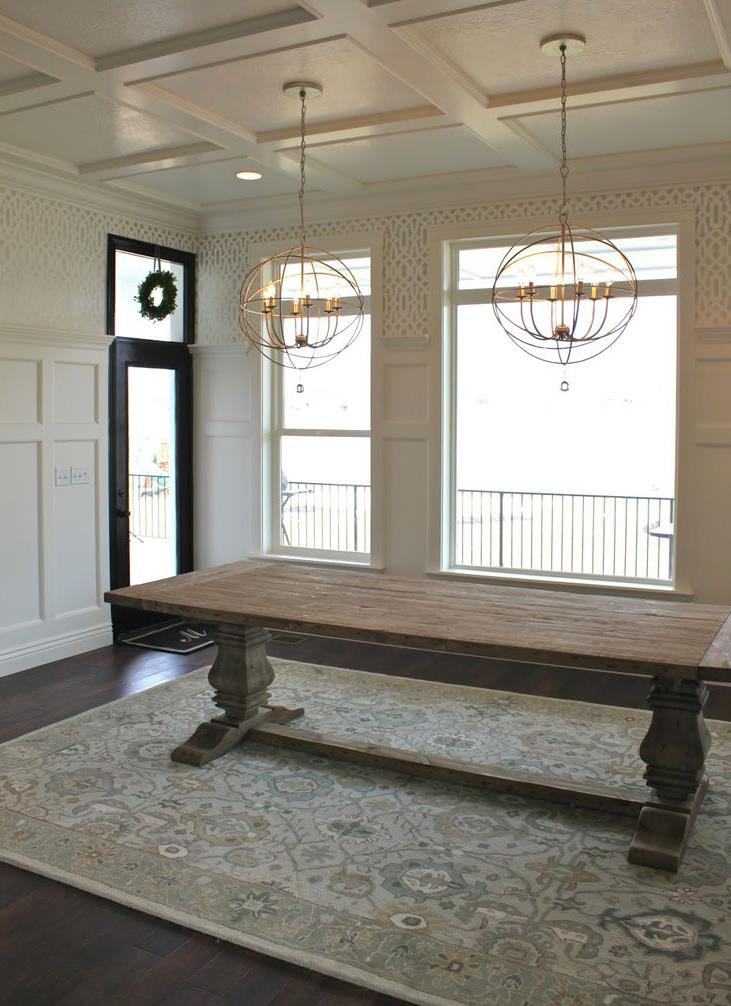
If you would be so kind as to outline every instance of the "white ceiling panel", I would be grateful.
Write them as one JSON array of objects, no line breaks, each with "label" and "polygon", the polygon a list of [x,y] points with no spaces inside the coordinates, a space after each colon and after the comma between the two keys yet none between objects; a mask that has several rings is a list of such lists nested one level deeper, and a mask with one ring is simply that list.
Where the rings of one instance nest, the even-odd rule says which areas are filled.
[{"label": "white ceiling panel", "polygon": [[80,97],[0,115],[0,141],[79,165],[197,142],[198,138],[158,118],[122,105],[110,99],[92,95]]},{"label": "white ceiling panel", "polygon": [[324,95],[309,102],[308,121],[313,124],[329,120],[362,116],[425,105],[424,99],[394,77],[350,41],[343,38],[209,67],[161,79],[156,82],[161,87],[228,118],[260,131],[299,126],[299,101],[282,93],[282,85],[289,80],[311,79],[324,85]]},{"label": "white ceiling panel", "polygon": [[[731,141],[731,89],[719,90],[635,101],[589,108],[568,108],[568,134],[569,156],[592,156],[617,152],[676,147]],[[560,118],[558,112],[517,118],[521,127],[558,157],[560,153]]]},{"label": "white ceiling panel", "polygon": [[[201,205],[245,199],[254,199],[296,192],[299,184],[298,178],[285,176],[240,157],[238,158],[168,169],[136,175],[131,181],[135,186],[147,188],[156,195],[182,199]],[[239,170],[257,170],[262,172],[262,179],[255,181],[243,181],[236,178],[235,173]]]},{"label": "white ceiling panel", "polygon": [[312,157],[328,167],[365,182],[376,182],[447,173],[477,170],[504,165],[502,160],[464,127],[451,126],[405,134],[394,133],[346,142],[310,146]]},{"label": "white ceiling panel", "polygon": [[570,58],[569,79],[575,81],[716,60],[720,57],[702,0],[613,0],[609,3],[591,0],[521,0],[517,2],[433,19],[414,26],[416,33],[470,76],[488,95],[556,85],[559,77],[558,57],[541,51],[538,44],[543,37],[565,30],[582,32],[588,39],[585,53]]},{"label": "white ceiling panel", "polygon": [[0,13],[92,56],[99,57],[143,45],[297,7],[295,0],[153,0],[32,0],[0,0]]}]

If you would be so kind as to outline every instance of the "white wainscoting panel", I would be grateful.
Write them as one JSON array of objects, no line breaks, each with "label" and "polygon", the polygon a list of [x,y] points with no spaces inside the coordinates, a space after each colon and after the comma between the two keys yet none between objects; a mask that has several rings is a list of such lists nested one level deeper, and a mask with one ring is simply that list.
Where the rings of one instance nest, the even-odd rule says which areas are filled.
[{"label": "white wainscoting panel", "polygon": [[70,344],[66,334],[35,329],[28,339],[14,329],[0,329],[0,609],[0,676],[103,645],[111,640],[108,610],[102,595],[108,583],[107,499],[108,495],[107,368],[108,338],[85,338],[81,344]]},{"label": "white wainscoting panel", "polygon": [[15,359],[0,354],[0,424],[23,424],[40,422],[40,365],[36,359]]},{"label": "white wainscoting panel", "polygon": [[260,433],[258,419],[258,382],[253,379],[260,360],[242,346],[212,346],[190,346],[193,357],[194,412],[195,568],[203,568],[247,557],[258,548],[260,521]]},{"label": "white wainscoting panel", "polygon": [[22,626],[36,622],[41,618],[42,596],[40,556],[41,534],[40,505],[41,497],[40,474],[40,442],[32,440],[0,442],[0,557],[0,649],[2,645],[2,634],[15,626]]}]

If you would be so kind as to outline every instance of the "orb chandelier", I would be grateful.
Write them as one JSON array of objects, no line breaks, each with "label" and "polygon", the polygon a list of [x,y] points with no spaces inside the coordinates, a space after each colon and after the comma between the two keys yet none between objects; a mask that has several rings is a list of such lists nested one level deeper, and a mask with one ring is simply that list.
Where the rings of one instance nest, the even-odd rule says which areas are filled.
[{"label": "orb chandelier", "polygon": [[363,327],[365,301],[351,268],[333,254],[308,243],[305,225],[304,200],[306,177],[306,99],[322,94],[322,87],[314,82],[298,81],[284,84],[285,93],[299,98],[301,106],[300,125],[300,187],[298,192],[300,233],[298,243],[261,261],[248,272],[241,287],[239,320],[242,331],[253,346],[266,358],[278,365],[302,370],[321,365],[331,360],[354,342]]},{"label": "orb chandelier", "polygon": [[[627,257],[606,235],[570,223],[567,200],[568,159],[567,152],[566,72],[567,52],[583,50],[585,39],[580,34],[564,34],[543,39],[541,49],[559,49],[561,71],[561,176],[562,194],[557,227],[540,228],[525,235],[505,254],[497,270],[492,291],[492,305],[497,321],[513,342],[531,356],[564,366],[592,359],[610,347],[623,333],[636,311],[638,290],[635,270]],[[568,391],[568,381],[563,379],[560,390]]]}]

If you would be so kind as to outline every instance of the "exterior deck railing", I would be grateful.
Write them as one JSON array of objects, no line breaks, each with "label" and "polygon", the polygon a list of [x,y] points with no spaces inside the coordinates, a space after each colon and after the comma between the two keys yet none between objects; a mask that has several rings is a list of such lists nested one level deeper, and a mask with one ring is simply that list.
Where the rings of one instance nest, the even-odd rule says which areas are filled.
[{"label": "exterior deck railing", "polygon": [[[672,581],[674,541],[674,498],[666,497],[576,494],[462,489],[457,492],[456,507],[455,564],[461,567],[511,570],[581,577],[639,580],[664,583]],[[369,553],[371,491],[369,485],[290,481],[281,493],[281,544],[300,549]]]},{"label": "exterior deck railing", "polygon": [[344,484],[313,482],[288,482],[281,492],[281,543],[295,548],[360,553],[368,553],[370,549],[371,503],[370,485],[360,484]]},{"label": "exterior deck railing", "polygon": [[463,489],[457,492],[456,511],[456,565],[469,567],[507,569],[564,575],[669,582],[673,577],[674,499],[665,497],[564,494],[553,493],[473,490]]},{"label": "exterior deck railing", "polygon": [[130,534],[139,539],[150,538],[166,539],[170,537],[171,529],[170,494],[170,475],[155,475],[130,474],[128,494],[130,515],[129,522]]}]

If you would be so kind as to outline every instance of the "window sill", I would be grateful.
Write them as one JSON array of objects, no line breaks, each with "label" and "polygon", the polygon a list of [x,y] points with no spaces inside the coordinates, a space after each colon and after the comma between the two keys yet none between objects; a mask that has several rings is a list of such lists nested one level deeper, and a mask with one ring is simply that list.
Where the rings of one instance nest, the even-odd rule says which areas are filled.
[{"label": "window sill", "polygon": [[631,581],[601,581],[592,579],[549,576],[523,575],[515,572],[503,573],[496,571],[475,570],[459,567],[437,570],[427,570],[425,574],[428,578],[467,580],[474,580],[507,586],[518,586],[554,590],[563,590],[585,593],[632,595],[641,595],[650,597],[691,598],[695,595],[691,588],[670,584],[666,585]]},{"label": "window sill", "polygon": [[327,567],[359,571],[383,573],[385,569],[384,564],[378,564],[368,559],[361,561],[350,559],[337,559],[330,556],[324,557],[296,554],[269,553],[265,554],[253,554],[249,558],[253,560],[262,561],[294,563],[316,567]]}]

